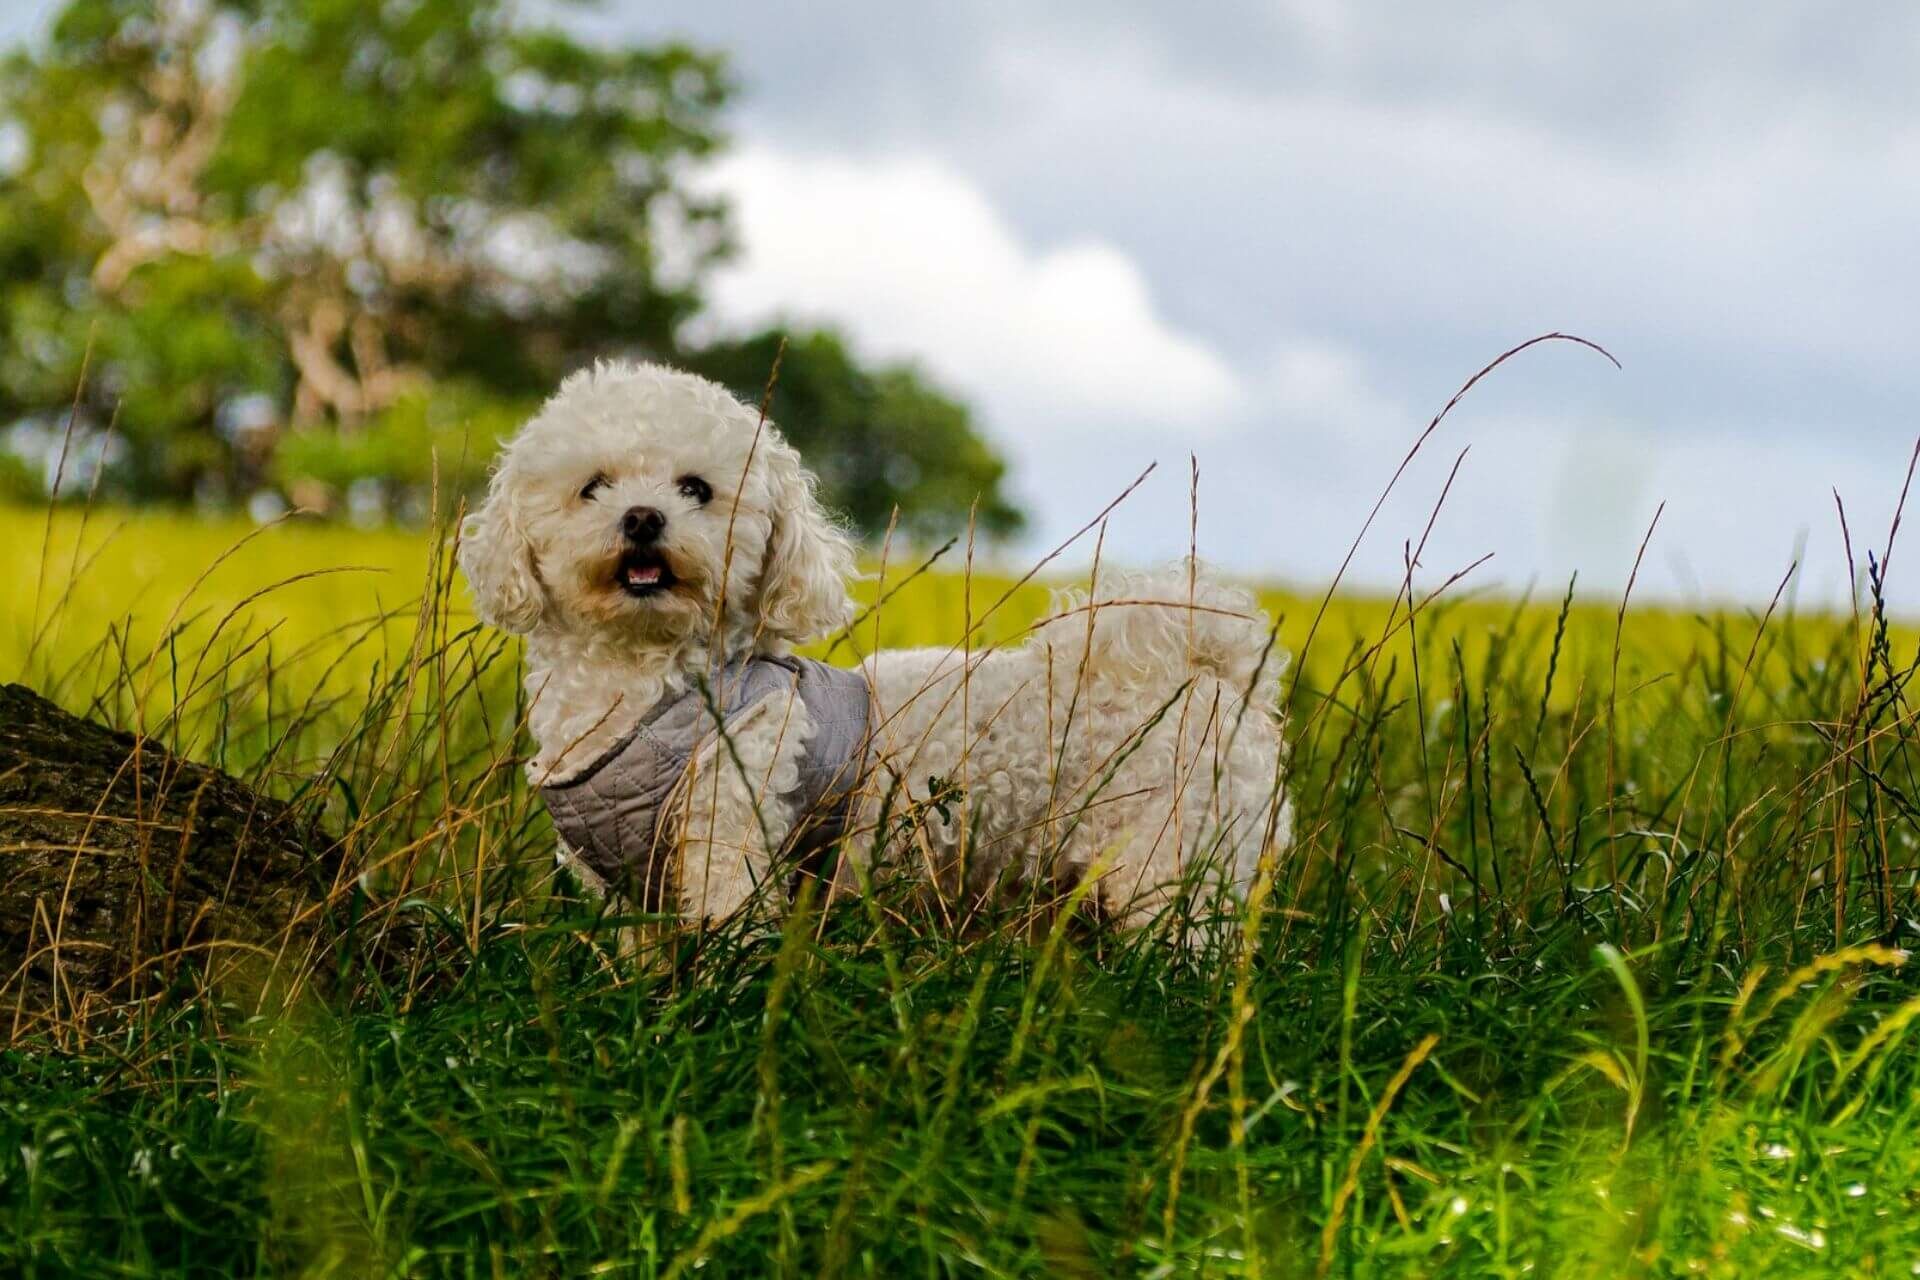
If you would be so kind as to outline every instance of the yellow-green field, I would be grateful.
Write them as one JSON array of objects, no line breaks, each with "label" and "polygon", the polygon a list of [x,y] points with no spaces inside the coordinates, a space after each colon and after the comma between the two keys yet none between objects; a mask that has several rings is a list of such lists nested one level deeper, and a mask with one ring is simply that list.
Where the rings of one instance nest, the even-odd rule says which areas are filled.
[{"label": "yellow-green field", "polygon": [[[248,670],[271,661],[290,679],[327,678],[332,688],[362,688],[376,663],[390,670],[406,661],[425,592],[443,591],[446,619],[455,629],[473,624],[463,584],[447,585],[436,533],[410,529],[360,529],[298,518],[263,528],[237,518],[207,519],[184,513],[62,510],[50,524],[44,511],[0,506],[0,546],[6,547],[6,575],[0,579],[0,673],[26,673],[81,697],[113,685],[117,663],[145,661],[165,635],[175,652],[198,655],[208,646]],[[902,552],[890,566],[870,561],[855,594],[866,604],[885,594],[887,602],[833,651],[844,662],[858,648],[959,644],[972,619],[975,644],[1012,642],[1048,610],[1050,588],[1083,582],[1071,572],[1049,571],[1020,586],[1025,566],[962,572],[958,548],[903,586],[922,558]],[[1406,649],[1405,611],[1386,598],[1341,594],[1320,614],[1321,596],[1256,584],[1286,653],[1300,654],[1312,632],[1311,667],[1334,677],[1379,646],[1384,666]],[[1561,605],[1558,590],[1529,604],[1477,596],[1463,583],[1421,610],[1413,625],[1459,642],[1470,665],[1483,660],[1489,636],[1512,629],[1530,641],[1552,635]],[[1634,609],[1623,632],[1624,662],[1632,672],[1680,663],[1721,620],[1662,610]],[[1568,614],[1566,648],[1573,661],[1610,654],[1616,635],[1613,603],[1582,601]],[[1798,624],[1828,644],[1839,624],[1819,619]],[[1724,623],[1747,635],[1751,619],[1728,619]],[[1415,597],[1423,599],[1435,584],[1415,582]]]}]

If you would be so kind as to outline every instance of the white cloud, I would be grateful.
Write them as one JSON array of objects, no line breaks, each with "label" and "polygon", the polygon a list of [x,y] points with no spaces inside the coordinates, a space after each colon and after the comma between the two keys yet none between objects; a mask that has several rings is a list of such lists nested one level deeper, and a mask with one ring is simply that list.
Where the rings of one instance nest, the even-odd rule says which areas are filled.
[{"label": "white cloud", "polygon": [[749,147],[718,165],[711,181],[733,201],[743,253],[715,282],[710,297],[719,314],[737,324],[784,316],[838,322],[870,354],[917,359],[986,409],[993,426],[1008,435],[1056,429],[1162,426],[1203,433],[1237,414],[1245,401],[1240,379],[1208,344],[1173,327],[1157,313],[1145,276],[1131,258],[1110,244],[1087,240],[1048,249],[1026,245],[981,191],[955,170],[923,157],[869,159],[785,154]]}]

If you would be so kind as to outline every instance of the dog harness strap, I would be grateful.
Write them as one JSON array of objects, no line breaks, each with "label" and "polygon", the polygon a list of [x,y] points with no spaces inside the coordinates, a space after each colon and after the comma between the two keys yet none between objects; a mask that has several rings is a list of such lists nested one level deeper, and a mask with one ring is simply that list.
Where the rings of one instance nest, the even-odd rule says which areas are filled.
[{"label": "dog harness strap", "polygon": [[[862,674],[806,659],[757,657],[728,664],[710,681],[662,699],[618,742],[577,776],[539,789],[558,832],[575,855],[644,910],[662,910],[669,905],[674,858],[673,823],[665,821],[692,757],[713,738],[715,726],[730,726],[755,705],[776,692],[792,691],[804,706],[814,729],[803,750],[796,789],[782,798],[801,815],[786,849],[804,854],[820,849],[842,832],[863,767],[869,734],[870,692]],[[723,755],[719,767],[731,767]]]},{"label": "dog harness strap", "polygon": [[794,670],[798,696],[806,708],[813,729],[799,764],[797,823],[788,840],[788,849],[805,857],[822,851],[844,833],[866,765],[872,731],[870,688],[863,673],[807,659],[779,659]]}]

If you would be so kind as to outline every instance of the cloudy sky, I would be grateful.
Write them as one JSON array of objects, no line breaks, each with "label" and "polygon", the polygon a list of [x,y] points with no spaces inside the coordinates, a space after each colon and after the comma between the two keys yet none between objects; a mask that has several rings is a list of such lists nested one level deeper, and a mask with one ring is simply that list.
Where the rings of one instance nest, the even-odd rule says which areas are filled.
[{"label": "cloudy sky", "polygon": [[[1673,599],[1765,602],[1803,540],[1802,600],[1842,598],[1846,579],[1832,492],[1844,497],[1858,547],[1882,541],[1920,421],[1915,309],[1920,306],[1920,8],[1772,3],[1586,6],[1107,0],[907,6],[874,0],[772,6],[731,0],[613,0],[570,24],[605,40],[677,36],[730,52],[742,87],[730,157],[705,179],[734,198],[745,251],[716,289],[719,322],[740,325],[776,315],[839,322],[870,355],[910,357],[971,402],[1012,457],[1042,544],[1077,526],[1151,461],[1161,469],[1116,515],[1109,544],[1130,561],[1174,556],[1187,545],[1188,454],[1201,466],[1201,553],[1238,570],[1314,584],[1329,578],[1408,445],[1461,382],[1495,354],[1534,334],[1561,329],[1606,345],[1624,367],[1570,345],[1532,349],[1482,384],[1430,441],[1354,562],[1358,582],[1394,584],[1459,451],[1469,450],[1417,572],[1429,586],[1490,551],[1472,582],[1557,591],[1573,570],[1596,595],[1620,589],[1656,505],[1667,505],[1636,590]],[[1895,597],[1920,608],[1920,576],[1895,564]],[[0,33],[37,20],[15,4]]]}]

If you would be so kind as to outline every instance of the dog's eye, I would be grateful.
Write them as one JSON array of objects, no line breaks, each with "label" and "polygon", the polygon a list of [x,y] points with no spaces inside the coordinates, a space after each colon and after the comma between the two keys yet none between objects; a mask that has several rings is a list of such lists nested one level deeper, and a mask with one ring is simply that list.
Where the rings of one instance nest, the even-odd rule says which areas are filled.
[{"label": "dog's eye", "polygon": [[711,500],[713,493],[711,486],[699,476],[688,475],[680,478],[676,483],[681,494],[699,504],[704,505]]},{"label": "dog's eye", "polygon": [[579,490],[579,497],[583,500],[593,500],[598,490],[610,483],[608,477],[603,473],[597,473]]}]

